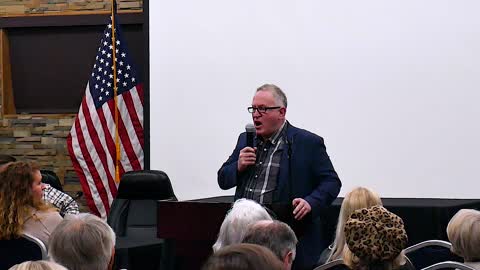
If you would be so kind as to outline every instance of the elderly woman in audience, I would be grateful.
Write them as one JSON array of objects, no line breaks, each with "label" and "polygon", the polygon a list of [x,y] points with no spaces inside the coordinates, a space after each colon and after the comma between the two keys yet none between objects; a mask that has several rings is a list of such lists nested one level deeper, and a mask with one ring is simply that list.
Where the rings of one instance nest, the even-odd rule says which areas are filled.
[{"label": "elderly woman in audience", "polygon": [[213,251],[215,252],[224,247],[232,244],[241,243],[247,230],[249,225],[261,220],[272,220],[271,216],[268,213],[262,206],[254,201],[246,199],[239,199],[234,204],[222,223],[216,242],[213,246]]},{"label": "elderly woman in audience", "polygon": [[469,209],[462,209],[454,215],[454,216],[450,221],[447,227],[447,232],[448,238],[452,245],[452,252],[464,258],[464,263],[469,266],[476,269],[480,269],[480,211]]},{"label": "elderly woman in audience", "polygon": [[19,264],[15,265],[8,269],[11,270],[68,270],[68,269],[56,263],[48,261],[29,261]]},{"label": "elderly woman in audience", "polygon": [[283,266],[279,259],[274,255],[272,251],[265,247],[259,245],[242,243],[243,244],[234,244],[221,249],[210,257],[202,269],[207,270],[283,270]]},{"label": "elderly woman in audience", "polygon": [[337,224],[335,238],[333,244],[328,247],[322,254],[319,261],[320,264],[343,258],[346,248],[344,229],[345,223],[354,211],[362,208],[366,208],[377,205],[382,206],[382,201],[378,194],[370,189],[363,187],[357,187],[346,194],[341,206],[341,207]]},{"label": "elderly woman in audience", "polygon": [[24,232],[38,238],[47,246],[49,236],[56,227],[62,220],[62,218],[56,209],[50,206],[46,205],[42,198],[44,186],[41,181],[42,176],[36,164],[24,162],[13,162],[0,173],[0,239],[10,239],[20,237]]},{"label": "elderly woman in audience", "polygon": [[407,264],[402,251],[406,247],[408,240],[402,219],[381,206],[374,206],[369,208],[365,208],[354,211],[348,220],[345,224],[345,235],[348,248],[344,255],[344,263],[350,268],[354,270],[383,270],[406,269],[413,269],[412,264]]},{"label": "elderly woman in audience", "polygon": [[50,239],[48,252],[54,261],[66,267],[70,270],[110,270],[113,268],[116,238],[114,232],[106,222],[91,214],[83,213],[78,215],[67,215],[62,222],[52,234]]}]

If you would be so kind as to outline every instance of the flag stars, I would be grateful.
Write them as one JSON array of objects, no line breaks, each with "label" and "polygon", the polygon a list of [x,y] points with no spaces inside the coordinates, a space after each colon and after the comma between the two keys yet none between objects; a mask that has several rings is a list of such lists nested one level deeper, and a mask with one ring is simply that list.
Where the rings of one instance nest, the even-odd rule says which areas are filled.
[{"label": "flag stars", "polygon": [[100,72],[103,70],[102,67],[99,67],[98,70]]},{"label": "flag stars", "polygon": [[123,61],[120,61],[119,64],[121,66],[125,65],[124,64]]},{"label": "flag stars", "polygon": [[108,33],[105,33],[106,38],[107,37],[110,37],[110,33],[106,32]]},{"label": "flag stars", "polygon": [[101,91],[102,92],[104,92],[104,88],[102,86]]},{"label": "flag stars", "polygon": [[103,55],[107,52],[104,50],[101,51],[102,55]]},{"label": "flag stars", "polygon": [[106,91],[105,94],[106,95],[108,96],[110,92],[108,91]]},{"label": "flag stars", "polygon": [[129,74],[127,73],[125,73],[124,77],[127,78],[129,77]]},{"label": "flag stars", "polygon": [[122,53],[121,55],[122,57],[126,57],[126,53]]},{"label": "flag stars", "polygon": [[112,44],[111,46],[110,44],[109,49],[112,50],[113,48]]},{"label": "flag stars", "polygon": [[102,59],[104,58],[100,59],[100,63],[104,63],[104,59]]},{"label": "flag stars", "polygon": [[107,55],[107,58],[111,58],[111,54],[109,52]]},{"label": "flag stars", "polygon": [[135,82],[135,78],[133,76],[131,80],[133,82]]},{"label": "flag stars", "polygon": [[97,88],[99,87],[97,83],[95,86],[95,89],[99,89]]},{"label": "flag stars", "polygon": [[112,79],[113,77],[113,75],[111,74],[109,74],[109,78]]},{"label": "flag stars", "polygon": [[120,45],[120,41],[118,39],[116,42],[117,45]]},{"label": "flag stars", "polygon": [[104,47],[105,46],[109,43],[105,41],[106,42],[103,42]]},{"label": "flag stars", "polygon": [[120,68],[117,72],[118,74],[122,74],[122,70]]},{"label": "flag stars", "polygon": [[103,99],[101,95],[99,98],[99,101],[103,101],[101,100]]},{"label": "flag stars", "polygon": [[112,24],[108,24],[108,28],[111,29],[112,28]]},{"label": "flag stars", "polygon": [[107,84],[107,87],[111,87],[111,83],[109,81]]},{"label": "flag stars", "polygon": [[99,79],[101,78],[98,74],[96,78],[97,80],[101,80]]},{"label": "flag stars", "polygon": [[130,65],[128,65],[126,66],[127,70],[130,70],[131,66],[130,68]]},{"label": "flag stars", "polygon": [[125,82],[123,82],[123,86],[126,87],[127,85],[127,83]]}]

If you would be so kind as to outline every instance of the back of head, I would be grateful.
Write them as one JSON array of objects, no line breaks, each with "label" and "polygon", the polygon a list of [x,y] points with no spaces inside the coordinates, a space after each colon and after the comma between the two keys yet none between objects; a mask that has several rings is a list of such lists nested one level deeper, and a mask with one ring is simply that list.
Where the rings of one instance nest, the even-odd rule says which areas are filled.
[{"label": "back of head", "polygon": [[66,268],[54,262],[46,261],[26,261],[28,262],[23,262],[23,263],[12,266],[9,270],[67,270]]},{"label": "back of head", "polygon": [[108,224],[99,218],[93,215],[84,213],[77,215],[67,215],[63,221],[59,224],[51,235],[49,241],[49,253],[53,260],[65,266],[71,270],[95,269],[102,270],[107,270],[111,266],[115,242],[115,234]]},{"label": "back of head", "polygon": [[480,261],[480,211],[469,209],[462,209],[454,215],[447,226],[447,232],[448,238],[452,245],[452,252],[464,258],[465,262],[473,262]]},{"label": "back of head", "polygon": [[282,261],[283,261],[290,251],[292,254],[292,262],[295,256],[296,245],[298,241],[292,229],[286,224],[282,222],[278,221],[260,221],[250,226],[243,240],[243,243],[247,243],[256,244],[267,247]]},{"label": "back of head", "polygon": [[357,187],[347,193],[342,203],[340,211],[337,225],[335,238],[333,246],[333,250],[328,260],[330,261],[342,258],[345,250],[345,240],[344,227],[346,222],[350,216],[354,211],[359,209],[372,207],[377,205],[382,206],[382,202],[380,196],[375,192],[368,188],[362,187]]},{"label": "back of head", "polygon": [[0,239],[8,239],[19,236],[25,220],[31,211],[32,207],[40,208],[44,205],[43,201],[34,199],[32,189],[32,185],[34,181],[34,172],[39,169],[37,165],[33,163],[18,161],[20,162],[13,162],[0,173]]},{"label": "back of head", "polygon": [[217,240],[213,247],[214,253],[221,248],[232,244],[241,243],[247,230],[249,225],[261,220],[272,220],[271,216],[268,213],[262,206],[254,201],[246,199],[239,199],[234,204],[222,223]]},{"label": "back of head", "polygon": [[278,259],[268,248],[253,244],[235,244],[221,249],[210,257],[202,269],[207,270],[266,270],[264,269],[273,270],[279,270],[283,269],[282,263]]},{"label": "back of head", "polygon": [[369,208],[365,208],[354,211],[345,225],[345,231],[346,241],[348,248],[358,260],[350,258],[344,257],[345,263],[353,269],[360,269],[365,266],[370,269],[374,269],[383,268],[381,269],[395,268],[393,264],[395,259],[401,254],[402,250],[406,247],[408,240],[402,219],[384,208],[380,206],[374,206]]}]

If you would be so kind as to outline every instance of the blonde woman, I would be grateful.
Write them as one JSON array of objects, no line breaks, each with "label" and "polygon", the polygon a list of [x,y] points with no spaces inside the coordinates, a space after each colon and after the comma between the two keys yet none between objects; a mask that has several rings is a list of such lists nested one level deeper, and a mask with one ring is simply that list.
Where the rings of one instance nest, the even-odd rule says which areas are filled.
[{"label": "blonde woman", "polygon": [[41,181],[42,176],[38,167],[36,164],[25,162],[13,162],[0,173],[0,240],[5,239],[19,238],[24,232],[38,238],[47,246],[49,235],[62,220],[62,218],[56,209],[45,204],[42,198],[44,186]]},{"label": "blonde woman", "polygon": [[[346,247],[344,228],[346,222],[354,211],[362,208],[366,208],[377,205],[382,206],[382,201],[378,194],[370,189],[363,187],[357,187],[348,193],[347,193],[342,203],[339,215],[336,231],[335,239],[332,245],[327,248],[329,249],[322,254],[320,261],[321,264],[335,260],[343,258]],[[326,262],[324,258],[327,258]]]},{"label": "blonde woman", "polygon": [[447,232],[448,238],[452,245],[452,252],[464,258],[464,264],[476,269],[480,269],[480,248],[479,250],[480,242],[480,211],[469,209],[462,209],[454,215],[447,226]]},{"label": "blonde woman", "polygon": [[44,261],[29,261],[19,264],[15,265],[8,269],[11,270],[68,270],[68,269],[54,262]]}]

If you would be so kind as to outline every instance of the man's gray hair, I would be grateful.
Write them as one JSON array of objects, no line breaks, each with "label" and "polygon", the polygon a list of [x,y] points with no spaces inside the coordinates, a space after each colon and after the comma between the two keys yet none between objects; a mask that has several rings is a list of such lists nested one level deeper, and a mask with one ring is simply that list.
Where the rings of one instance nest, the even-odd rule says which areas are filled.
[{"label": "man's gray hair", "polygon": [[238,199],[233,205],[231,209],[225,218],[221,226],[216,243],[213,246],[214,253],[223,247],[233,244],[241,243],[249,225],[261,220],[272,220],[271,216],[268,213],[262,206],[254,201],[246,199]]},{"label": "man's gray hair", "polygon": [[67,215],[63,221],[58,225],[49,238],[49,254],[54,261],[66,267],[71,270],[85,270],[90,269],[107,270],[110,262],[115,244],[115,233],[107,223],[96,216],[85,213],[77,215]]},{"label": "man's gray hair", "polygon": [[284,92],[277,86],[273,84],[265,84],[257,88],[256,92],[263,91],[267,91],[271,92],[276,101],[277,101],[278,105],[283,105],[286,109],[287,107],[287,98]]},{"label": "man's gray hair", "polygon": [[280,221],[272,221],[268,222],[260,221],[250,226],[243,240],[243,243],[248,243],[261,245],[266,247],[273,251],[273,252],[282,262],[290,250],[293,254],[293,259],[295,258],[296,252],[296,245],[298,241],[296,236],[292,229],[287,224]]}]

